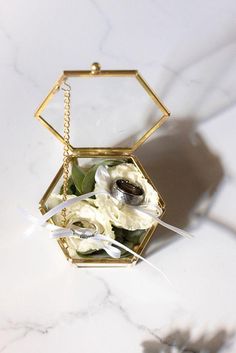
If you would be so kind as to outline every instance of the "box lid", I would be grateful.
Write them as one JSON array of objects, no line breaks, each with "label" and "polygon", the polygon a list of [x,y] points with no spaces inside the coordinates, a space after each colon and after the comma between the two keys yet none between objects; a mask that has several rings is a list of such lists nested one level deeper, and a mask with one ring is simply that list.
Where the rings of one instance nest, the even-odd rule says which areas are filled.
[{"label": "box lid", "polygon": [[35,116],[54,136],[64,143],[63,134],[64,94],[65,82],[71,86],[71,117],[70,140],[70,147],[72,151],[82,152],[91,151],[111,151],[126,152],[130,153],[134,151],[148,139],[151,134],[157,130],[168,117],[170,113],[155,93],[145,81],[137,70],[101,70],[99,63],[93,63],[90,70],[64,71],[56,82],[47,96],[36,111]]}]

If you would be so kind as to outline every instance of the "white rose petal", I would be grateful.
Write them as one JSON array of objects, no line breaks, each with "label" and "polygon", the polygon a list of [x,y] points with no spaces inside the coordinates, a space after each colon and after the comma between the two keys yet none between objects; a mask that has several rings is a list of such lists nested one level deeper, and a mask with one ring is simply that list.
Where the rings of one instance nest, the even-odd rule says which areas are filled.
[{"label": "white rose petal", "polygon": [[[108,218],[98,209],[91,203],[92,199],[90,199],[90,202],[84,201],[79,201],[75,203],[67,208],[67,225],[69,226],[76,222],[82,222],[86,228],[86,224],[91,224],[95,226],[97,232],[105,235],[114,239],[115,235],[112,229],[112,226]],[[102,249],[102,245],[100,241],[95,240],[91,238],[85,239],[80,239],[77,237],[71,237],[66,239],[69,246],[68,251],[72,257],[78,256],[76,251],[83,253],[90,252],[88,251],[98,250]],[[57,194],[52,194],[48,200],[47,205],[49,209],[50,209],[62,202],[62,196]],[[54,224],[61,226],[62,222],[61,212],[53,217]],[[68,199],[76,197],[73,195],[68,195]]]},{"label": "white rose petal", "polygon": [[[128,230],[145,229],[150,228],[154,223],[155,225],[157,221],[147,215],[141,213],[136,211],[129,206],[115,199],[109,195],[104,194],[96,195],[95,205],[107,215],[110,219],[112,224],[118,227],[128,229]],[[140,185],[143,189],[145,194],[144,204],[147,205],[145,209],[147,210],[156,212],[157,217],[161,215],[162,211],[158,204],[159,197],[158,194],[152,186],[133,163],[124,163],[117,166],[112,167],[108,168],[109,173],[112,180],[119,178],[126,179],[132,183]],[[95,187],[95,191],[99,191],[100,187],[96,182]]]}]

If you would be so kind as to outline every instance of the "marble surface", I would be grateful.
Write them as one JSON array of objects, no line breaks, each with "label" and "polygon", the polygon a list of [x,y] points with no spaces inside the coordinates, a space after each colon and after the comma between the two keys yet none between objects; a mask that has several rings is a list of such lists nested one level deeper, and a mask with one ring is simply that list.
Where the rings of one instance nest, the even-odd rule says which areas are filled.
[{"label": "marble surface", "polygon": [[[236,229],[235,210],[236,188],[235,136],[236,94],[236,39],[235,35],[236,5],[234,0],[166,1],[107,1],[103,0],[77,1],[24,1],[10,0],[0,3],[0,40],[1,48],[0,63],[1,85],[0,103],[1,111],[1,169],[0,322],[0,352],[8,353],[47,352],[117,352],[142,353],[175,352],[236,352]],[[63,69],[88,68],[93,61],[98,61],[106,68],[137,68],[157,91],[172,113],[168,123],[153,136],[137,153],[167,203],[166,221],[191,231],[196,236],[189,242],[159,227],[146,252],[146,257],[162,269],[173,283],[173,289],[155,272],[143,262],[130,269],[77,269],[65,261],[58,247],[44,232],[38,231],[30,238],[24,238],[23,233],[28,226],[16,209],[21,205],[37,215],[37,203],[61,164],[61,146],[33,117],[33,112]]]}]

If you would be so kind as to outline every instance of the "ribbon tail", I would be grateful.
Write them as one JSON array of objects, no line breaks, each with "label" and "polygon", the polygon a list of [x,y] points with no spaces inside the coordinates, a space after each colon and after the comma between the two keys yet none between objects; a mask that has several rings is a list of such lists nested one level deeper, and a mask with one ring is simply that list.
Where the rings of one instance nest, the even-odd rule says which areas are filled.
[{"label": "ribbon tail", "polygon": [[159,224],[160,224],[166,228],[167,228],[186,238],[190,239],[194,237],[193,235],[177,227],[171,225],[165,222],[158,218],[158,220]]},{"label": "ribbon tail", "polygon": [[25,232],[23,233],[25,237],[27,237],[31,236],[34,232],[37,226],[39,225],[38,218],[30,214],[31,213],[24,208],[20,207],[18,207],[18,211],[22,214],[24,218],[31,222],[31,226],[27,228]]},{"label": "ribbon tail", "polygon": [[113,246],[109,245],[103,245],[103,249],[107,252],[107,254],[113,258],[120,258],[121,256],[121,251]]},{"label": "ribbon tail", "polygon": [[50,237],[54,239],[59,238],[68,237],[73,235],[73,233],[70,229],[64,228],[60,228],[56,229],[51,232],[51,236]]},{"label": "ribbon tail", "polygon": [[27,237],[31,236],[34,232],[36,228],[36,224],[32,224],[26,231],[23,232],[25,233],[23,233],[25,237]]},{"label": "ribbon tail", "polygon": [[96,235],[97,239],[107,241],[125,250],[133,255],[139,259],[140,259],[146,263],[153,268],[162,275],[167,282],[173,287],[173,285],[172,283],[162,270],[161,270],[156,266],[146,259],[132,250],[128,247],[121,243],[113,239],[103,235],[102,236]]},{"label": "ribbon tail", "polygon": [[95,196],[99,194],[107,194],[108,192],[104,190],[102,190],[100,191],[87,193],[80,196],[75,197],[61,203],[51,209],[46,213],[38,219],[38,221],[39,225],[43,225],[45,222],[58,213],[63,209],[68,207],[79,201],[82,201],[87,199],[93,196]]},{"label": "ribbon tail", "polygon": [[[140,259],[146,263],[160,273],[171,286],[173,286],[171,282],[162,270],[161,270],[149,261],[129,248],[123,244],[111,238],[104,235],[98,234],[97,234],[93,236],[93,240],[97,240],[101,242],[106,241],[117,246],[118,247],[123,249],[130,253],[139,259]],[[121,255],[121,251],[113,246],[105,244],[103,244],[102,247],[108,254],[109,255],[114,258],[120,258]],[[70,229],[62,228],[55,230],[52,233],[52,237],[55,238],[66,237],[70,237],[72,232]],[[73,236],[76,236],[76,232],[75,230]]]},{"label": "ribbon tail", "polygon": [[177,227],[171,225],[167,223],[162,220],[155,214],[149,211],[147,211],[139,207],[134,208],[138,211],[148,215],[154,219],[161,225],[182,236],[189,239],[193,238],[193,235]]}]

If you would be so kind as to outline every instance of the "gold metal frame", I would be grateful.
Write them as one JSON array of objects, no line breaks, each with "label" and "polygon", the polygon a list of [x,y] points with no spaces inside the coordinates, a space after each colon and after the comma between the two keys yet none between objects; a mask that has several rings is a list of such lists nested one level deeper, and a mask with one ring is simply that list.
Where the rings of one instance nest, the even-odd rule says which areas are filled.
[{"label": "gold metal frame", "polygon": [[108,154],[128,154],[132,153],[141,145],[166,121],[170,114],[168,110],[151,87],[150,87],[137,70],[101,70],[99,64],[95,63],[91,65],[91,70],[87,70],[65,71],[63,73],[55,83],[47,96],[43,101],[35,113],[35,117],[60,141],[64,143],[63,136],[47,121],[43,118],[42,114],[44,110],[50,101],[58,91],[65,80],[71,77],[89,77],[87,78],[96,77],[134,77],[147,93],[157,106],[162,113],[161,117],[156,123],[156,124],[147,131],[144,134],[141,138],[130,147],[126,147],[114,148],[94,147],[84,148],[74,147],[70,144],[70,150],[75,153],[79,152],[80,155],[89,153],[91,154],[98,155],[101,153]]},{"label": "gold metal frame", "polygon": [[[133,256],[128,256],[124,258],[117,259],[111,258],[102,258],[98,259],[86,258],[75,259],[71,258],[67,249],[68,247],[67,243],[63,238],[57,240],[67,260],[76,265],[80,267],[87,267],[91,266],[96,267],[115,266],[119,266],[121,267],[129,265],[134,265],[138,260]],[[63,174],[63,164],[43,196],[39,203],[39,208],[42,214],[46,213],[47,209],[46,204],[49,197],[60,180]],[[165,204],[161,196],[140,162],[137,157],[133,155],[130,155],[125,158],[131,159],[132,161],[145,177],[157,192],[159,197],[159,205],[163,212],[161,218],[165,211]],[[152,227],[148,229],[146,234],[143,240],[140,245],[136,246],[134,250],[140,255],[142,254],[153,234],[157,227],[157,225],[153,225]],[[70,159],[85,158],[90,158],[91,154],[81,156],[74,156]],[[107,158],[111,157],[114,159],[114,155],[99,155],[98,158],[103,157],[103,156]],[[115,158],[124,158],[123,154],[122,156],[116,156]]]},{"label": "gold metal frame", "polygon": [[[43,101],[35,113],[35,117],[58,139],[63,143],[65,142],[61,134],[43,118],[42,113],[50,101],[58,91],[66,79],[70,77],[97,77],[106,76],[120,77],[127,76],[135,77],[162,113],[161,117],[152,128],[145,132],[141,138],[130,147],[111,148],[95,147],[82,148],[70,146],[71,158],[82,158],[101,157],[124,158],[124,156],[132,161],[144,175],[157,192],[157,190],[141,163],[136,156],[132,153],[140,146],[166,121],[170,114],[168,110],[160,100],[156,94],[146,82],[137,70],[101,70],[99,63],[93,63],[90,70],[63,71],[63,73],[55,83],[47,96]],[[92,259],[90,258],[72,259],[69,254],[67,248],[67,244],[64,239],[60,239],[58,242],[67,260],[75,264],[80,267],[99,266],[99,267],[116,266],[124,266],[136,264],[137,260],[133,255],[126,258],[116,259],[110,258]],[[62,166],[52,181],[39,203],[40,211],[44,214],[47,210],[46,205],[48,198],[60,180],[63,173],[63,166]],[[142,253],[153,234],[157,226],[156,225],[149,228],[143,240],[139,246],[135,247],[135,251],[139,254]],[[165,211],[165,204],[159,193],[159,204],[163,212]]]}]

